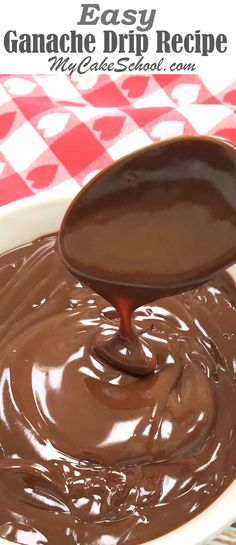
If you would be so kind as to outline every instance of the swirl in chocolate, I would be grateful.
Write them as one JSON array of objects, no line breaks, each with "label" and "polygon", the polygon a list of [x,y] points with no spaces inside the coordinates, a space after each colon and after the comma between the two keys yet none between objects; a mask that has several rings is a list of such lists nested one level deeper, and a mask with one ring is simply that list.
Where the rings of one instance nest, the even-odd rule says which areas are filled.
[{"label": "swirl in chocolate", "polygon": [[55,236],[48,236],[0,256],[0,430],[1,446],[0,469],[0,536],[27,545],[122,545],[137,545],[172,530],[204,509],[227,487],[236,475],[236,362],[235,358],[236,336],[236,287],[226,272],[200,288],[146,305],[134,312],[133,320],[139,338],[157,358],[154,372],[141,379],[112,366],[94,350],[94,338],[100,335],[108,337],[118,330],[119,322],[116,311],[100,296],[78,282],[65,268],[60,258]]}]

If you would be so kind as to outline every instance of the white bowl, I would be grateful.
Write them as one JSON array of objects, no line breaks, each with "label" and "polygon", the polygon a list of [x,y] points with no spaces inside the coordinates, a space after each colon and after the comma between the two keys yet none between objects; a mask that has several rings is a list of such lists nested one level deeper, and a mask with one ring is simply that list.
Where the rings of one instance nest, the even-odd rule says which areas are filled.
[{"label": "white bowl", "polygon": [[[0,208],[0,231],[1,235],[0,244],[0,252],[6,251],[19,245],[29,242],[39,236],[50,233],[58,230],[65,211],[75,194],[74,189],[65,196],[58,196],[46,194],[46,193],[36,197],[31,197],[25,200],[10,204]],[[175,530],[159,538],[153,540],[144,545],[202,545],[208,542],[236,519],[236,479],[221,495],[220,497],[199,515]],[[9,541],[0,538],[0,545],[13,545]],[[230,268],[230,272],[236,281],[236,266]]]}]

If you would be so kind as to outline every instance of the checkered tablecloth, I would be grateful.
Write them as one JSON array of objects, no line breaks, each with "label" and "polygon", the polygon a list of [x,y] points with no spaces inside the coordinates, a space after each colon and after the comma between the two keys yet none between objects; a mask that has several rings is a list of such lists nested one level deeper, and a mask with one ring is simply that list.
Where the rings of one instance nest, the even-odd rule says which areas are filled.
[{"label": "checkered tablecloth", "polygon": [[[113,78],[103,75],[92,74],[88,76],[70,78],[62,75],[45,76],[41,75],[36,76],[26,75],[19,76],[9,75],[0,76],[0,205],[44,191],[66,192],[70,188],[82,186],[99,170],[105,167],[112,161],[138,148],[167,137],[185,134],[209,134],[218,135],[236,143],[236,81],[230,78],[226,79],[210,73],[202,80],[196,75],[125,76]],[[210,545],[236,545],[236,525],[227,531]]]},{"label": "checkered tablecloth", "polygon": [[169,136],[185,134],[206,133],[220,135],[236,143],[236,81],[222,80],[211,74],[202,81],[197,75],[124,76],[113,79],[106,75],[92,75],[72,78],[62,75],[42,76],[24,75],[20,76],[8,75],[0,76],[0,205],[5,203],[53,188],[63,192],[69,185],[77,183],[83,185],[100,169],[106,166],[113,160],[135,149]]}]

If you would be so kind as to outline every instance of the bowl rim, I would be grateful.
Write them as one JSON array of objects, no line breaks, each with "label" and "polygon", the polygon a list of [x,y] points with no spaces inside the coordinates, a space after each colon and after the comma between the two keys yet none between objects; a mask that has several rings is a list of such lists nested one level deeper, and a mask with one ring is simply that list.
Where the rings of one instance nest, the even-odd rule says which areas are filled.
[{"label": "bowl rim", "polygon": [[[212,539],[224,529],[234,522],[236,518],[236,478],[221,494],[214,502],[199,514],[189,521],[168,533],[152,540],[138,545],[202,545]],[[58,229],[61,220],[68,206],[79,190],[79,185],[76,191],[74,187],[69,190],[68,189],[63,193],[45,192],[0,206],[0,232],[1,230],[1,221],[10,219],[16,215],[21,215],[23,212],[30,215],[33,211],[40,215],[40,211],[42,207],[50,209],[52,205],[56,208],[58,207]],[[17,543],[0,537],[0,545],[10,545]],[[42,225],[42,230],[41,235],[48,233],[47,228]],[[25,242],[33,240],[29,236]],[[14,248],[10,244],[9,249]],[[0,254],[4,252],[0,251]]]}]

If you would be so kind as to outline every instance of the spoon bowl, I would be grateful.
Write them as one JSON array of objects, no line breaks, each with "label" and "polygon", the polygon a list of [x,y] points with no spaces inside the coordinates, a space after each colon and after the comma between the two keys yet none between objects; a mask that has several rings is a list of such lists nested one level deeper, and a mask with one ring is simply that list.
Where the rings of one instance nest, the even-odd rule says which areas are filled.
[{"label": "spoon bowl", "polygon": [[166,140],[137,151],[117,161],[94,177],[81,191],[72,202],[63,220],[59,236],[59,241],[62,257],[67,267],[86,284],[110,300],[118,297],[135,299],[136,304],[193,288],[208,280],[213,275],[236,261],[236,151],[233,145],[214,137],[191,136]]}]

